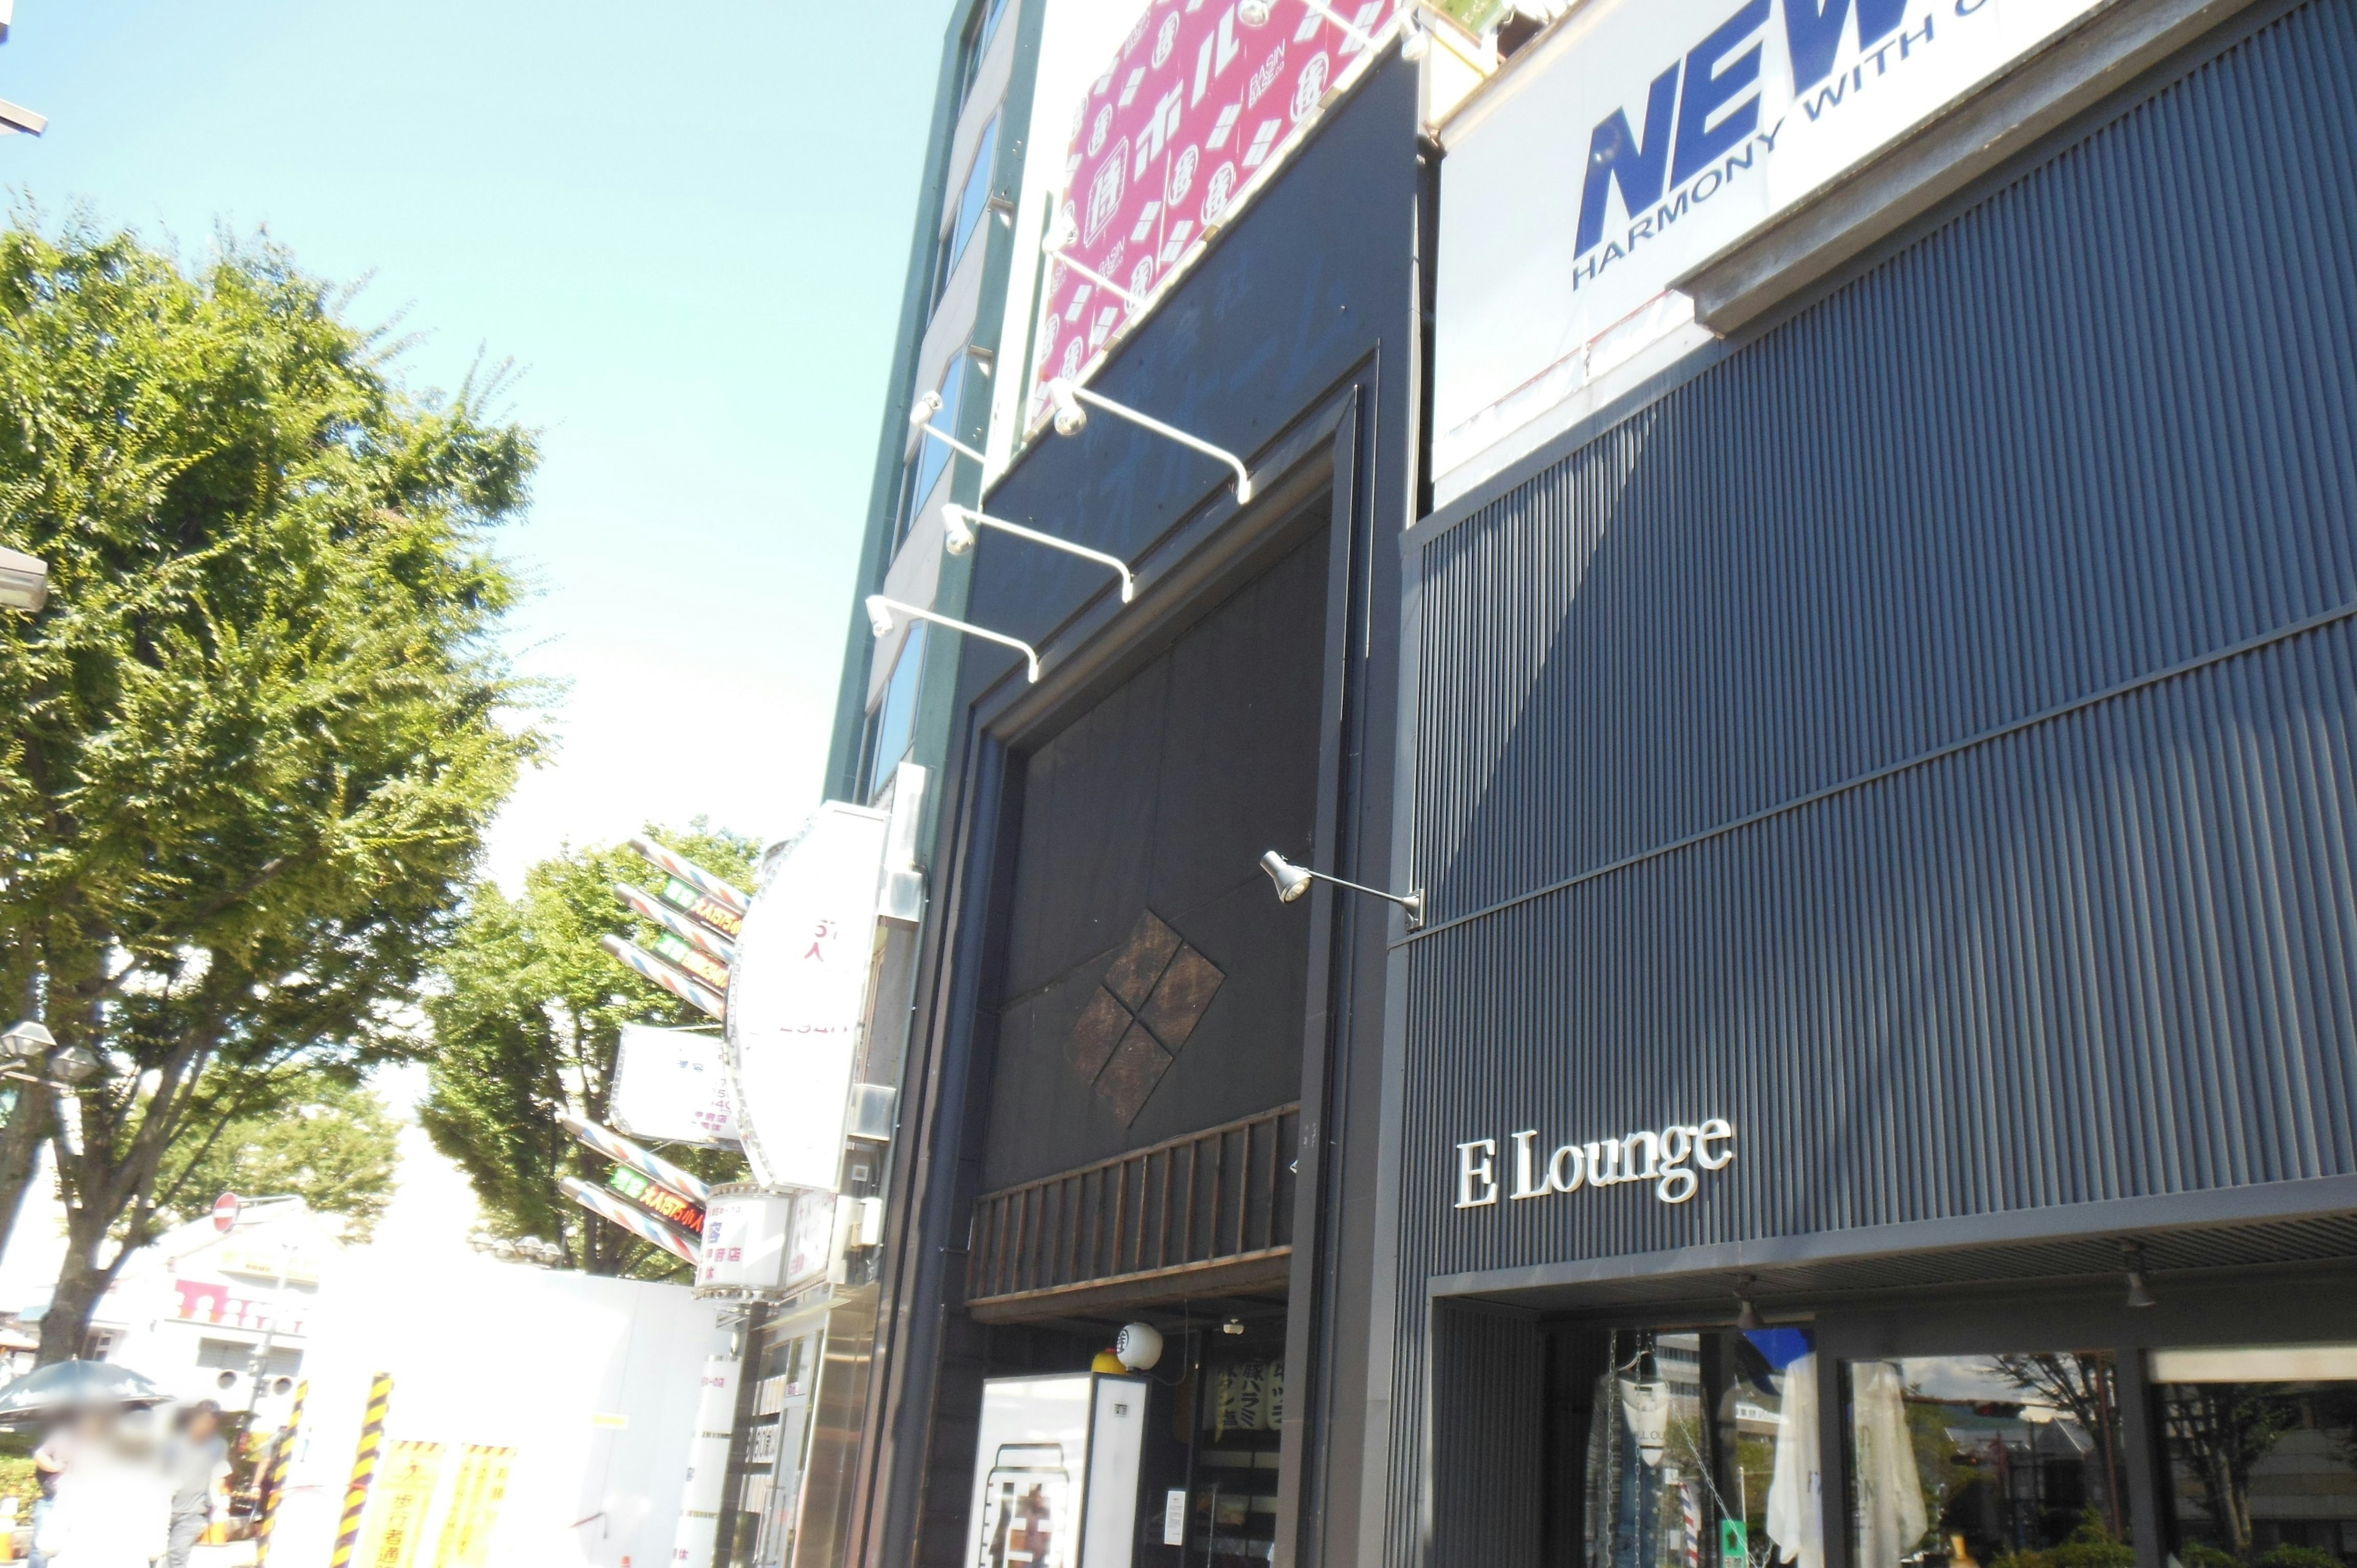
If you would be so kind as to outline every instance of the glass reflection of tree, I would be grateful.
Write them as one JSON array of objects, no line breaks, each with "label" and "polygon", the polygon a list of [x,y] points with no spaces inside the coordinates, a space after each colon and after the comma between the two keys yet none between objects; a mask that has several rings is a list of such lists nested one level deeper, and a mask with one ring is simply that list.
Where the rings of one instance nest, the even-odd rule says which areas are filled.
[{"label": "glass reflection of tree", "polygon": [[2017,1388],[2038,1396],[2042,1403],[2067,1412],[2081,1429],[2101,1445],[2104,1463],[2106,1522],[2113,1540],[2126,1540],[2126,1530],[2121,1512],[2123,1491],[2115,1436],[2117,1422],[2116,1363],[2108,1352],[2006,1354],[1993,1358],[1998,1369]]},{"label": "glass reflection of tree", "polygon": [[2265,1391],[2260,1386],[2234,1383],[2171,1384],[2162,1405],[2171,1456],[2193,1475],[2202,1487],[2209,1511],[2226,1549],[2238,1558],[2249,1560],[2253,1545],[2249,1492],[2252,1474],[2299,1420],[2298,1401]]}]

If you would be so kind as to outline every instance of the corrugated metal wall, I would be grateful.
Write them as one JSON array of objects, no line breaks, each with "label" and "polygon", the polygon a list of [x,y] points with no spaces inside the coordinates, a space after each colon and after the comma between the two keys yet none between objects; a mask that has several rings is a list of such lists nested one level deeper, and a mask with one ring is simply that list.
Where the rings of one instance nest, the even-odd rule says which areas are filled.
[{"label": "corrugated metal wall", "polygon": [[[2357,1171],[2357,898],[2349,854],[2357,800],[2357,5],[2321,0],[2278,18],[1422,547],[1415,868],[1432,890],[1435,928],[1410,948],[1393,1543],[1413,1561],[1427,1274]],[[1636,1185],[1455,1212],[1456,1143],[1540,1128],[1543,1147],[1718,1115],[1737,1124],[1738,1158],[1677,1208]]]}]

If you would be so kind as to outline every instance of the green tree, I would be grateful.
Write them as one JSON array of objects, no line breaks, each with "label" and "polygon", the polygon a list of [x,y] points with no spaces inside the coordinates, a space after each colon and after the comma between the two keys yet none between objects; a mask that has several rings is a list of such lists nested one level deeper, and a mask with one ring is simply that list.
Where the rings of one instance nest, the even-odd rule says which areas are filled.
[{"label": "green tree", "polygon": [[[494,1234],[554,1243],[585,1273],[652,1279],[683,1278],[680,1261],[587,1214],[561,1194],[557,1181],[567,1174],[598,1185],[608,1164],[578,1145],[555,1120],[561,1111],[605,1123],[621,1025],[641,1023],[675,1026],[710,1024],[705,1015],[620,967],[599,946],[603,935],[620,935],[647,945],[655,934],[615,897],[617,882],[648,883],[648,864],[625,847],[602,846],[565,852],[528,869],[521,897],[511,898],[488,881],[475,888],[466,918],[441,959],[441,984],[425,1004],[437,1044],[420,1119],[437,1148],[466,1170]],[[748,886],[755,843],[697,821],[687,832],[649,830],[658,841],[740,886]],[[705,1150],[674,1156],[697,1174],[725,1179],[737,1169],[736,1156]]]},{"label": "green tree", "polygon": [[0,1139],[0,1215],[15,1216],[39,1138],[50,1134],[69,1208],[69,1249],[42,1330],[43,1360],[77,1354],[95,1300],[166,1218],[159,1181],[174,1149],[268,1111],[314,1067],[348,1072],[422,1050],[404,1011],[475,868],[482,830],[535,745],[520,690],[491,641],[517,588],[487,543],[488,530],[522,506],[536,452],[529,433],[489,418],[471,382],[453,400],[411,394],[394,375],[394,346],[343,319],[343,299],[269,243],[226,241],[199,267],[78,219],[52,235],[23,218],[0,235],[0,539],[49,561],[52,604],[38,617],[0,617],[0,991],[109,1065],[57,1118],[46,1092],[30,1089]]},{"label": "green tree", "polygon": [[347,1240],[367,1242],[393,1196],[398,1167],[398,1124],[376,1094],[325,1073],[308,1072],[299,1085],[281,1093],[269,1112],[222,1122],[204,1144],[183,1143],[169,1152],[159,1185],[158,1214],[171,1223],[182,1223],[199,1217],[223,1191],[248,1196],[300,1196],[313,1211],[342,1218]]}]

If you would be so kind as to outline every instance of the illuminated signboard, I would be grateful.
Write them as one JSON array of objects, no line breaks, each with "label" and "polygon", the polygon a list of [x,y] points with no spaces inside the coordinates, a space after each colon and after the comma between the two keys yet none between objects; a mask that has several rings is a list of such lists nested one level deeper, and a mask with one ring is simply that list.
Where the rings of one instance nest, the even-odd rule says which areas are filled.
[{"label": "illuminated signboard", "polygon": [[700,1237],[704,1231],[705,1210],[693,1201],[651,1181],[635,1171],[618,1165],[608,1172],[607,1186],[654,1214]]},{"label": "illuminated signboard", "polygon": [[729,985],[730,972],[728,966],[669,932],[659,932],[651,944],[653,951],[716,990],[726,991]]},{"label": "illuminated signboard", "polygon": [[660,892],[664,901],[726,936],[734,938],[741,933],[743,918],[720,901],[699,892],[694,886],[675,877],[669,877]]}]

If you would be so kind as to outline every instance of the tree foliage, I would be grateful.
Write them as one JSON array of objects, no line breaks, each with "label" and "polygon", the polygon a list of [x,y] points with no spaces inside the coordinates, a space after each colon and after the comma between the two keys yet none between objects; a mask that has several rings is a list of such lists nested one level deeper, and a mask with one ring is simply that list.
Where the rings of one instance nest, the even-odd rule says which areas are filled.
[{"label": "tree foliage", "polygon": [[[558,1179],[569,1174],[598,1186],[608,1164],[579,1146],[555,1120],[561,1111],[605,1123],[621,1026],[627,1022],[677,1026],[710,1024],[705,1015],[619,966],[598,945],[608,933],[649,944],[655,932],[623,907],[613,890],[617,882],[648,883],[648,864],[623,846],[568,850],[529,869],[519,898],[486,882],[474,891],[466,918],[441,960],[441,987],[426,1004],[437,1046],[420,1119],[437,1148],[466,1170],[495,1234],[557,1243],[574,1265],[593,1273],[658,1279],[685,1276],[679,1261],[580,1209],[560,1192]],[[740,886],[748,886],[756,846],[750,840],[709,828],[700,818],[687,832],[649,830],[660,842]],[[736,1156],[705,1152],[675,1155],[687,1167],[723,1179],[736,1168]]]},{"label": "tree foliage", "polygon": [[321,1072],[310,1074],[266,1113],[224,1122],[205,1143],[184,1140],[168,1152],[159,1187],[170,1199],[159,1204],[159,1215],[168,1223],[183,1223],[199,1217],[220,1194],[302,1197],[314,1212],[340,1217],[347,1241],[366,1243],[393,1197],[398,1167],[398,1123],[375,1093]]},{"label": "tree foliage", "polygon": [[[481,832],[535,742],[511,714],[525,700],[490,641],[517,586],[488,546],[487,531],[522,506],[536,452],[529,433],[488,417],[472,385],[447,402],[405,391],[382,338],[343,319],[343,299],[269,243],[224,241],[200,267],[78,220],[53,235],[22,219],[0,237],[0,540],[50,562],[51,606],[37,617],[0,617],[0,878],[5,996],[28,998],[62,1043],[90,1046],[114,1069],[80,1095],[56,1146],[71,1241],[40,1349],[44,1359],[74,1353],[94,1300],[178,1200],[158,1187],[173,1147],[280,1104],[325,1064],[349,1071],[419,1048],[400,1020],[477,860]],[[36,1092],[0,1142],[0,1212],[15,1214],[33,1139],[56,1123]]]}]

